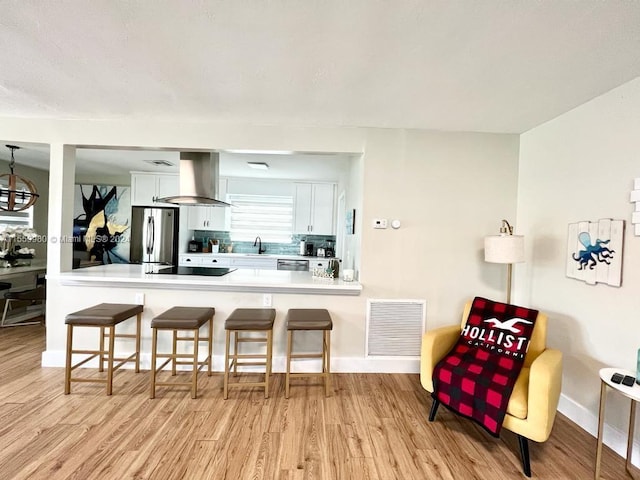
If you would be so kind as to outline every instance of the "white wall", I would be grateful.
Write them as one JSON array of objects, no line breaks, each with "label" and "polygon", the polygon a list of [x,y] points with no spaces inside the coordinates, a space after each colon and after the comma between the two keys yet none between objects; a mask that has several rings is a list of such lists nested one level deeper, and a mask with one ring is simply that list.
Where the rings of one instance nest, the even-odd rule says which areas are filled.
[{"label": "white wall", "polygon": [[[375,298],[427,299],[427,328],[458,322],[465,300],[479,294],[497,299],[504,299],[506,271],[503,265],[488,264],[483,261],[483,236],[498,233],[502,218],[514,219],[517,177],[518,136],[503,135],[371,129],[367,131],[367,140],[364,158],[363,211],[363,225],[361,275],[368,296]],[[399,219],[403,226],[399,229],[374,230],[371,225],[374,218]]]},{"label": "white wall", "polygon": [[[598,370],[605,366],[616,366],[635,371],[637,350],[640,346],[639,314],[640,310],[640,237],[633,236],[633,228],[629,223],[633,206],[628,200],[634,178],[640,177],[640,79],[636,79],[521,136],[518,205],[518,230],[526,236],[529,247],[527,262],[516,267],[515,299],[548,312],[550,316],[548,338],[548,344],[563,351],[564,369],[561,410],[588,430],[594,433],[598,411],[599,385]],[[627,220],[624,242],[623,280],[620,288],[599,284],[592,286],[565,276],[567,229],[569,223],[583,220],[596,221],[602,217]],[[610,397],[606,420],[623,432],[628,421],[628,400],[623,402],[617,395]]]},{"label": "white wall", "polygon": [[[87,185],[106,185],[127,186],[131,185],[131,175],[106,175],[84,174],[76,174],[75,181],[76,184]],[[105,165],[105,169],[109,166]]]}]

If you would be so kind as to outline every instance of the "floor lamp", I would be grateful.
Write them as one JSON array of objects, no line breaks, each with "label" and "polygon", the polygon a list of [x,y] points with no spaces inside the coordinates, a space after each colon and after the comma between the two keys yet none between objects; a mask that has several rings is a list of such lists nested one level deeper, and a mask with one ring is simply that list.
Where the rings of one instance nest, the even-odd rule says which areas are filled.
[{"label": "floor lamp", "polygon": [[499,263],[508,265],[507,291],[507,298],[506,303],[511,303],[512,264],[524,262],[524,236],[517,235],[513,235],[513,228],[508,221],[503,219],[499,235],[486,236],[484,241],[485,249],[485,261],[491,263]]}]

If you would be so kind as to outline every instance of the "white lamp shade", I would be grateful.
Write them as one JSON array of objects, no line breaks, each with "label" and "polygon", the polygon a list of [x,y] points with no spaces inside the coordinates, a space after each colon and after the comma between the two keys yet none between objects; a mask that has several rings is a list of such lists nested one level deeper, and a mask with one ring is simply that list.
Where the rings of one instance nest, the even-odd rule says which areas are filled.
[{"label": "white lamp shade", "polygon": [[494,236],[489,236],[485,237],[485,261],[492,263],[500,263],[507,264],[524,262],[524,236],[516,235],[498,235]]}]

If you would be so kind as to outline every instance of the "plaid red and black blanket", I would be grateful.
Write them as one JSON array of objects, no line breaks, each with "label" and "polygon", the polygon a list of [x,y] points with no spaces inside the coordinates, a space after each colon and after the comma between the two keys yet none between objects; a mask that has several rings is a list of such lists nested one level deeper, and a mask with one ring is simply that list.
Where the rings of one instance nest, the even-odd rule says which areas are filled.
[{"label": "plaid red and black blanket", "polygon": [[476,421],[494,436],[499,435],[512,391],[523,364],[538,313],[538,311],[518,306],[495,302],[477,296],[473,302],[468,319],[455,346],[436,366],[433,374],[434,390],[433,397],[457,413]]}]

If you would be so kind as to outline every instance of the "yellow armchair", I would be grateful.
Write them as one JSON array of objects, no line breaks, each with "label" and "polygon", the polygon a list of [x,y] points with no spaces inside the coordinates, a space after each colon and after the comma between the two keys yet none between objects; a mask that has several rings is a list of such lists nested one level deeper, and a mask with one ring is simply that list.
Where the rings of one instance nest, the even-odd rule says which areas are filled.
[{"label": "yellow armchair", "polygon": [[[518,377],[508,404],[502,427],[515,433],[518,437],[524,474],[530,478],[531,474],[528,445],[528,439],[538,442],[544,442],[549,438],[554,422],[561,389],[562,371],[562,353],[558,350],[546,348],[547,315],[539,312],[522,369]],[[465,307],[460,325],[443,327],[426,332],[422,337],[420,383],[428,392],[433,392],[432,374],[435,366],[454,346],[468,317],[472,302],[468,301]],[[434,398],[428,421],[434,421],[439,403]]]}]

